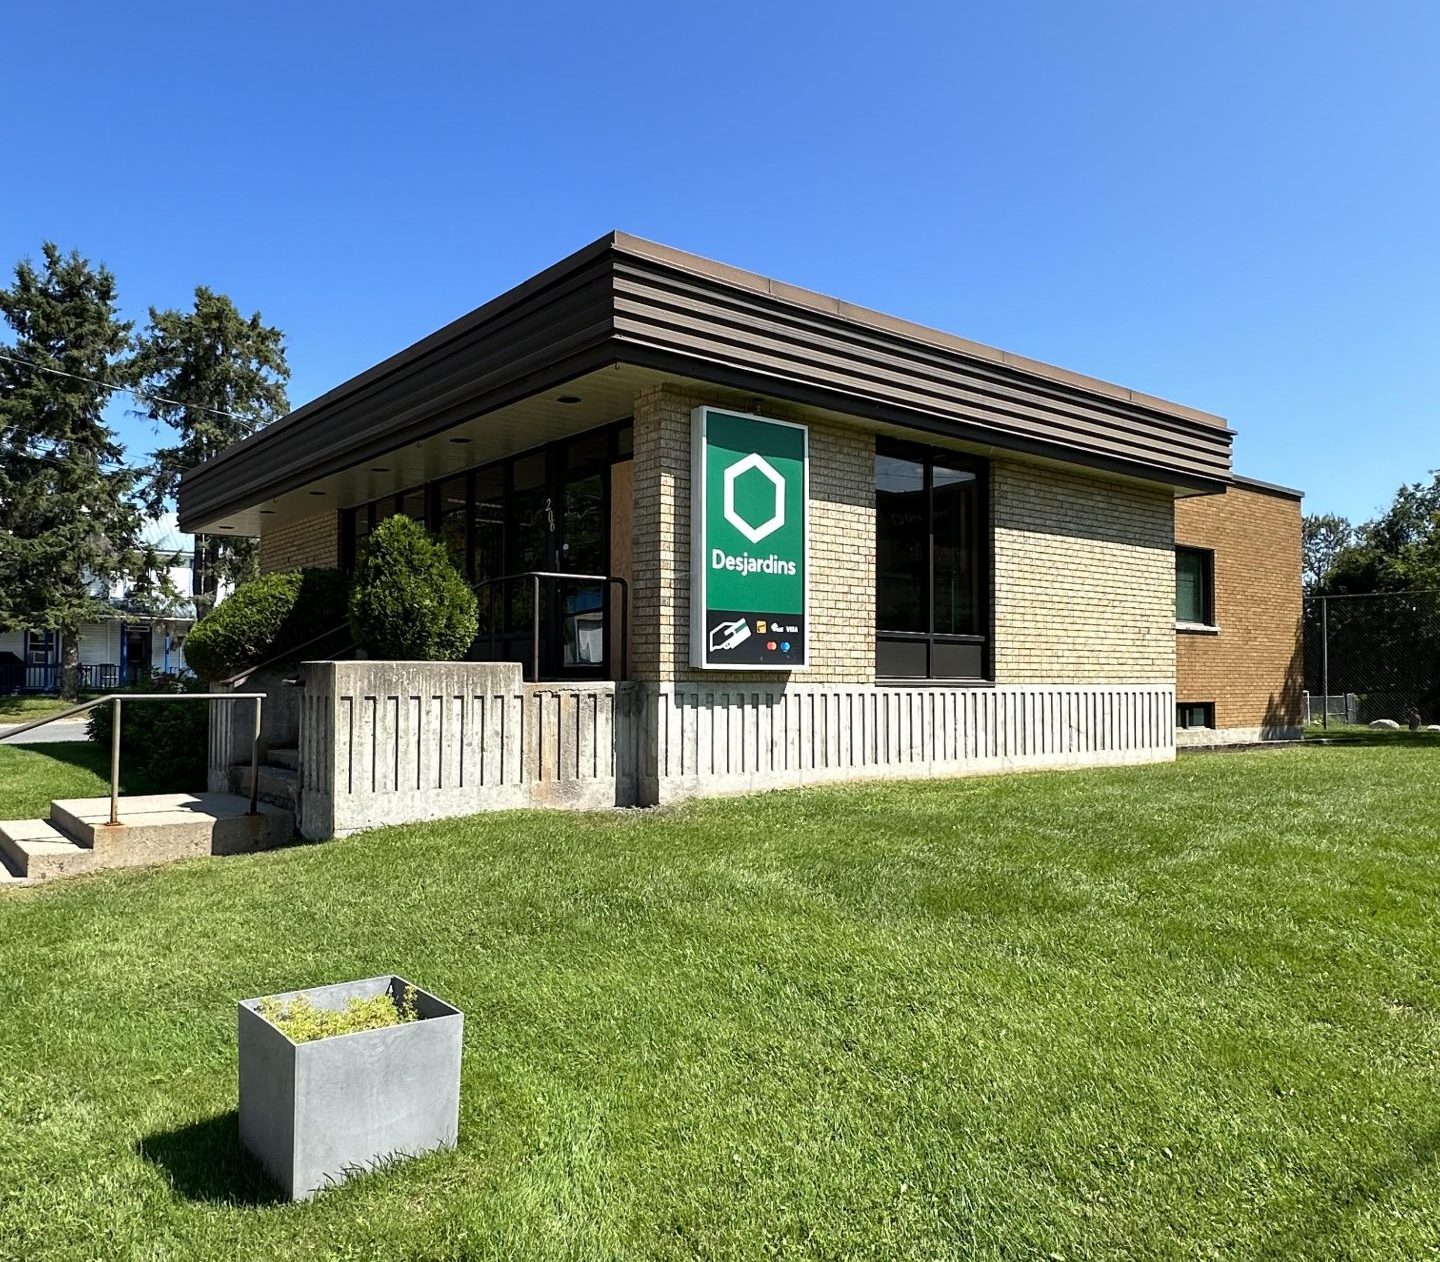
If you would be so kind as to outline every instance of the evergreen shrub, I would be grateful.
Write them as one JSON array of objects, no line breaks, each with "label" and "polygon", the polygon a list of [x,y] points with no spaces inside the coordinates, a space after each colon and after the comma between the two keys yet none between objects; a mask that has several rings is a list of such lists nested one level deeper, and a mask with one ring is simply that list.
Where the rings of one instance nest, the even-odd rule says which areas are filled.
[{"label": "evergreen shrub", "polygon": [[368,538],[350,596],[350,625],[355,639],[368,655],[379,660],[463,660],[478,631],[476,596],[450,560],[446,547],[410,518],[396,514],[382,522]]},{"label": "evergreen shrub", "polygon": [[[124,701],[122,705],[121,738],[121,766],[127,777],[135,775],[154,791],[185,792],[204,790],[207,778],[208,702]],[[121,691],[141,693],[191,693],[207,691],[202,681],[192,676],[159,675]],[[89,711],[86,735],[105,750],[110,749],[113,729],[113,705],[107,704]]]},{"label": "evergreen shrub", "polygon": [[[299,570],[267,574],[242,584],[192,628],[183,646],[188,666],[202,679],[215,681],[301,645],[331,628],[345,625],[350,583],[342,570],[309,567]],[[324,656],[323,646],[316,646],[315,655]]]}]

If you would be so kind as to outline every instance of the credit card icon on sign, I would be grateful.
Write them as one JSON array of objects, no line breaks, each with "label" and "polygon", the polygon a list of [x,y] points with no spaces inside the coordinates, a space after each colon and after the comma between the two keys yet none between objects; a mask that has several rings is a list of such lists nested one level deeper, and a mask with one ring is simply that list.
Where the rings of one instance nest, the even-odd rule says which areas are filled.
[{"label": "credit card icon on sign", "polygon": [[711,652],[718,652],[732,649],[749,638],[753,632],[744,618],[721,623],[712,629],[709,638]]}]

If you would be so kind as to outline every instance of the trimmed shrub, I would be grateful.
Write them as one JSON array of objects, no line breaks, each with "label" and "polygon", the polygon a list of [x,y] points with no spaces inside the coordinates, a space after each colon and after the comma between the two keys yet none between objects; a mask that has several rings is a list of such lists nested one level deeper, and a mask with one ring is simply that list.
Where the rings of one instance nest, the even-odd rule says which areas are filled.
[{"label": "trimmed shrub", "polygon": [[348,577],[338,569],[312,568],[264,575],[243,584],[192,628],[183,646],[187,664],[200,678],[215,681],[300,645],[331,628],[345,625],[349,590]]},{"label": "trimmed shrub", "polygon": [[[163,791],[182,792],[204,790],[207,778],[208,704],[204,702],[125,701],[122,705],[121,740],[122,767],[128,772],[137,773],[146,783],[163,785]],[[192,676],[158,675],[151,680],[130,686],[122,692],[183,694],[207,691],[203,682]],[[113,707],[108,704],[90,711],[87,723],[87,736],[106,750],[110,749],[113,727]]]},{"label": "trimmed shrub", "polygon": [[477,635],[477,601],[472,591],[450,560],[445,545],[408,517],[396,515],[383,521],[368,538],[350,597],[350,624],[354,637],[371,657],[387,660],[461,660]]}]

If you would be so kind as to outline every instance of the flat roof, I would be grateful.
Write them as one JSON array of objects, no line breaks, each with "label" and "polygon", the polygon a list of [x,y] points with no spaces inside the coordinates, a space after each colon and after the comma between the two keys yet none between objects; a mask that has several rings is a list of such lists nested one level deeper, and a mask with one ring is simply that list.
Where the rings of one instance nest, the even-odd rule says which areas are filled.
[{"label": "flat roof", "polygon": [[601,239],[626,252],[763,293],[776,300],[820,311],[863,327],[881,330],[973,357],[1008,366],[1028,375],[1137,403],[1153,409],[1222,428],[1229,427],[1222,416],[1131,389],[1121,385],[1001,349],[837,298],[616,230]]},{"label": "flat roof", "polygon": [[181,528],[194,531],[240,513],[349,467],[484,418],[604,369],[624,367],[629,378],[691,381],[1003,450],[1065,460],[1203,492],[1229,484],[1231,430],[1220,416],[1018,355],[624,233],[612,232],[321,396],[183,475],[180,493]]},{"label": "flat roof", "polygon": [[1305,492],[1297,489],[1236,474],[1232,474],[1232,483],[1237,486],[1296,500],[1303,500]]}]

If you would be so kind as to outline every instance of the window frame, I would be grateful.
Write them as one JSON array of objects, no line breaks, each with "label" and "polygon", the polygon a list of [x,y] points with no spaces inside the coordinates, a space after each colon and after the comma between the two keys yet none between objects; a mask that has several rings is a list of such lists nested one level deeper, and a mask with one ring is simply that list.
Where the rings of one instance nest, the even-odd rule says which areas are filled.
[{"label": "window frame", "polygon": [[[874,455],[917,462],[923,467],[926,526],[926,556],[923,566],[925,630],[911,631],[883,628],[879,625],[878,598],[879,564],[878,560],[879,518],[876,522],[876,556],[873,583],[877,594],[875,670],[876,681],[887,684],[926,681],[961,684],[988,684],[993,682],[993,630],[989,460],[964,452],[878,436]],[[976,613],[976,633],[936,632],[936,544],[934,519],[935,465],[969,471],[976,475],[972,527],[971,603]],[[887,674],[881,670],[881,647],[883,643],[924,645],[925,674]],[[936,674],[936,645],[979,646],[980,670],[975,674]],[[879,498],[872,464],[872,495]]]},{"label": "window frame", "polygon": [[[1177,730],[1215,730],[1215,703],[1211,701],[1177,701],[1175,723]],[[1199,724],[1185,721],[1186,711],[1199,712],[1202,720]]]},{"label": "window frame", "polygon": [[[1174,548],[1177,582],[1174,619],[1178,627],[1211,629],[1215,627],[1215,571],[1214,564],[1215,554],[1213,549],[1177,543]],[[1201,598],[1201,619],[1182,617],[1180,610],[1178,584],[1179,561],[1182,554],[1191,554],[1200,560]]]},{"label": "window frame", "polygon": [[[59,660],[59,639],[57,630],[26,630],[23,637],[22,656],[26,667],[43,667],[57,664]],[[32,654],[40,654],[39,660],[32,660]],[[32,642],[39,639],[38,647]]]},{"label": "window frame", "polygon": [[[475,528],[476,480],[480,473],[499,468],[503,480],[504,520],[502,527],[501,556],[508,561],[511,532],[514,528],[508,517],[513,485],[513,467],[517,462],[538,454],[546,457],[546,487],[552,486],[568,445],[590,435],[605,435],[605,455],[592,458],[605,475],[607,498],[610,466],[633,459],[633,417],[625,417],[559,439],[461,469],[426,482],[412,485],[340,511],[339,518],[341,568],[353,575],[356,563],[356,522],[365,521],[367,537],[376,527],[376,506],[389,505],[393,513],[403,513],[405,499],[421,493],[425,506],[423,524],[430,533],[438,535],[441,525],[441,496],[444,483],[465,479],[467,504],[464,574],[471,584],[479,581],[475,574],[477,535]],[[609,554],[608,513],[604,546]],[[627,433],[631,436],[628,445],[624,441]]]}]

